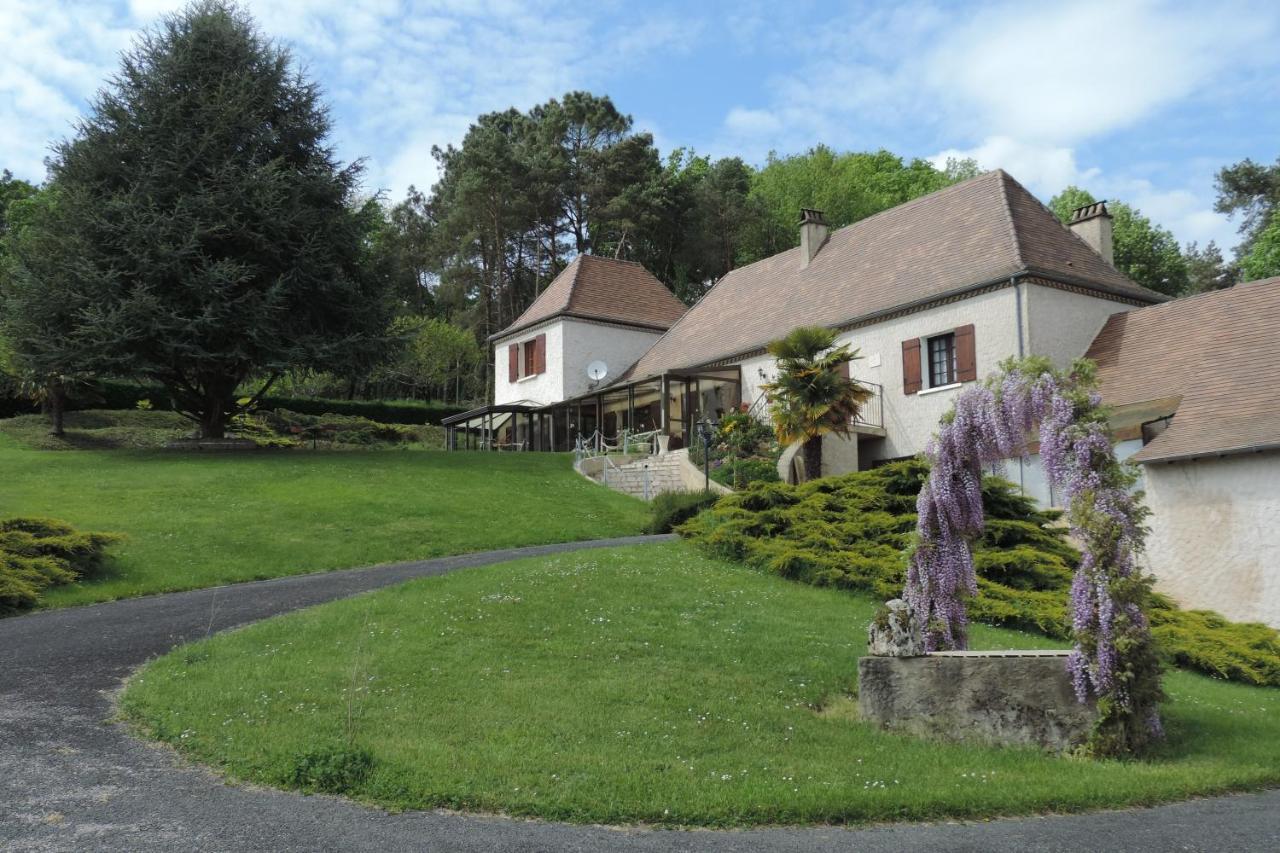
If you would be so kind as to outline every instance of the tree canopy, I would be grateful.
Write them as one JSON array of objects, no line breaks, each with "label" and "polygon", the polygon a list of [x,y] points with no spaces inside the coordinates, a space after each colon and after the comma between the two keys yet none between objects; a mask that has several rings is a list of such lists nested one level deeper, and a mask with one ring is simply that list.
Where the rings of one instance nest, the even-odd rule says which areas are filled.
[{"label": "tree canopy", "polygon": [[803,154],[783,157],[771,153],[764,167],[753,177],[750,195],[765,213],[746,253],[751,260],[761,259],[799,244],[798,216],[801,207],[821,209],[832,227],[839,228],[920,196],[933,192],[972,174],[966,163],[955,172],[941,171],[925,160],[915,159],[908,162],[888,151],[839,153],[820,145]]},{"label": "tree canopy", "polygon": [[317,364],[330,367],[365,358],[390,317],[384,279],[368,272],[376,207],[356,203],[360,164],[340,165],[328,142],[330,120],[316,85],[297,72],[289,52],[259,34],[246,12],[220,0],[200,0],[141,36],[79,124],[74,138],[58,146],[49,168],[58,203],[34,226],[48,247],[42,265],[24,263],[23,274],[76,306],[76,328],[51,344],[85,371],[135,375],[165,384],[181,412],[199,423],[205,437],[222,437],[242,382],[258,376],[263,391],[284,370]]},{"label": "tree canopy", "polygon": [[[1187,292],[1189,285],[1188,268],[1177,241],[1171,232],[1153,223],[1137,209],[1123,202],[1113,201],[1107,204],[1113,218],[1114,265],[1136,282],[1165,295],[1177,296]],[[1050,200],[1049,207],[1062,222],[1067,223],[1074,209],[1094,203],[1099,200],[1087,191],[1075,186],[1069,186]]]},{"label": "tree canopy", "polygon": [[1255,242],[1267,228],[1280,201],[1280,158],[1272,165],[1264,165],[1247,158],[1243,161],[1221,168],[1216,177],[1217,199],[1215,205],[1216,212],[1241,216],[1239,231],[1243,238],[1236,250],[1238,258],[1243,258],[1250,253]]},{"label": "tree canopy", "polygon": [[1280,275],[1280,214],[1273,214],[1270,219],[1256,236],[1249,251],[1241,260],[1240,264],[1244,280],[1249,281],[1256,280]]},{"label": "tree canopy", "polygon": [[37,188],[29,182],[14,178],[11,172],[7,169],[2,169],[0,173],[0,239],[3,239],[8,229],[8,210],[14,203],[30,197],[35,194]]},{"label": "tree canopy", "polygon": [[822,476],[822,436],[829,433],[844,436],[849,435],[862,405],[870,399],[871,393],[866,387],[851,379],[847,365],[859,355],[846,345],[835,346],[836,332],[828,328],[812,326],[793,329],[788,335],[769,344],[768,352],[778,360],[778,378],[762,387],[770,401],[770,411],[779,443],[784,446],[804,441],[803,454],[806,479],[816,479]]}]

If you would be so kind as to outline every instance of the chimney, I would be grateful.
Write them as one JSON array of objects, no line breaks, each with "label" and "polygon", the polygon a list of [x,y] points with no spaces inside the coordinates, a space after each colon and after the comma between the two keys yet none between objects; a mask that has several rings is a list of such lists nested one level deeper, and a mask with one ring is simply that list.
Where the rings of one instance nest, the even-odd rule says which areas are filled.
[{"label": "chimney", "polygon": [[1079,208],[1074,211],[1069,222],[1069,228],[1109,264],[1114,265],[1112,218],[1107,209],[1105,199]]},{"label": "chimney", "polygon": [[801,269],[805,269],[827,240],[829,235],[829,227],[822,212],[814,209],[802,208],[801,212],[800,227]]}]

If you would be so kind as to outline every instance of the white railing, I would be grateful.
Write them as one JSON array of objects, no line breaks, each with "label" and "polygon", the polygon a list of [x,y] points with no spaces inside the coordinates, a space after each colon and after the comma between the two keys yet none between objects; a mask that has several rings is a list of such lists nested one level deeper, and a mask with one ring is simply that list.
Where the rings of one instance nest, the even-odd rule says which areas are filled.
[{"label": "white railing", "polygon": [[611,453],[645,453],[651,455],[655,452],[659,430],[653,430],[642,432],[631,432],[625,429],[610,439],[597,430],[587,436],[579,436],[575,441],[575,455],[577,459],[605,456]]},{"label": "white railing", "polygon": [[756,419],[761,421],[768,422],[769,420],[767,409],[769,402],[766,392],[762,391],[748,409],[747,413]]}]

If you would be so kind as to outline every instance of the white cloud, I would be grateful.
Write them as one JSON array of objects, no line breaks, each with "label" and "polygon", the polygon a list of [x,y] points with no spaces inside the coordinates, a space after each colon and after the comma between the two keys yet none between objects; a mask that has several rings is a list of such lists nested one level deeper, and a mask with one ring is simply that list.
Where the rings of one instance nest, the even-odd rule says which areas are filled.
[{"label": "white cloud", "polygon": [[932,158],[973,157],[984,168],[1003,167],[1045,199],[1071,182],[1134,203],[1185,240],[1234,242],[1231,225],[1212,209],[1213,190],[1207,177],[1164,171],[1162,186],[1144,185],[1119,169],[1107,174],[1095,164],[1079,162],[1081,146],[1142,125],[1168,106],[1190,100],[1217,101],[1263,67],[1273,71],[1278,63],[1270,47],[1280,29],[1280,6],[1258,3],[1183,4],[1157,1],[1072,0],[1058,3],[988,2],[945,11],[926,0],[918,0],[835,17],[821,35],[799,30],[788,32],[805,62],[773,80],[759,103],[739,103],[725,114],[713,151],[739,150],[758,160],[766,150],[798,151],[820,140],[842,149],[898,147],[897,140],[939,139],[945,148]]},{"label": "white cloud", "polygon": [[929,158],[937,167],[944,167],[948,158],[964,159],[973,158],[983,170],[1003,168],[1035,192],[1047,197],[1070,184],[1086,184],[1098,175],[1099,169],[1081,170],[1077,164],[1075,154],[1071,148],[1025,142],[1008,136],[991,136],[977,146],[966,149],[947,149]]},{"label": "white cloud", "polygon": [[734,134],[753,136],[769,135],[778,131],[782,125],[782,120],[775,113],[765,110],[736,107],[731,109],[725,120],[725,127]]},{"label": "white cloud", "polygon": [[[437,177],[430,147],[459,142],[476,115],[513,105],[524,109],[573,88],[602,88],[602,81],[659,51],[687,51],[698,35],[698,23],[676,14],[620,15],[612,4],[571,7],[545,0],[359,0],[254,0],[244,3],[264,32],[289,46],[306,72],[323,82],[335,115],[335,135],[341,157],[366,157],[368,190],[386,189],[398,197],[411,183],[426,189]],[[184,0],[5,0],[5,25],[0,30],[0,165],[39,180],[50,141],[70,134],[72,124],[140,28],[185,5]]]},{"label": "white cloud", "polygon": [[1179,5],[1155,2],[1117,3],[1112,0],[1075,0],[1051,5],[1027,4],[992,6],[977,13],[968,24],[949,31],[923,59],[922,81],[937,93],[959,123],[984,128],[988,132],[1063,144],[1136,124],[1161,107],[1213,83],[1218,73],[1244,65],[1267,48],[1276,30],[1275,12],[1248,15],[1236,4]]}]

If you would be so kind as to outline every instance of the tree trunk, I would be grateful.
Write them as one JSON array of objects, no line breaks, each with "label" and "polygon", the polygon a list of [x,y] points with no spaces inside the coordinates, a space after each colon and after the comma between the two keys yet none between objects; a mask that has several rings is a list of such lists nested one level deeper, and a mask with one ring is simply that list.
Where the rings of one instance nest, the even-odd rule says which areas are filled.
[{"label": "tree trunk", "polygon": [[226,417],[220,405],[202,413],[200,424],[201,430],[201,439],[221,439],[225,437],[226,427]]},{"label": "tree trunk", "polygon": [[59,381],[55,381],[48,387],[48,403],[52,424],[51,435],[59,437],[65,436],[64,425],[64,416],[66,400],[66,393],[63,384]]},{"label": "tree trunk", "polygon": [[817,436],[807,441],[804,445],[802,450],[806,480],[811,481],[821,477],[823,436]]},{"label": "tree trunk", "polygon": [[224,393],[221,389],[225,383],[214,380],[207,383],[205,387],[203,411],[200,412],[201,439],[221,439],[225,437],[232,394],[236,385],[231,383],[230,390]]}]

